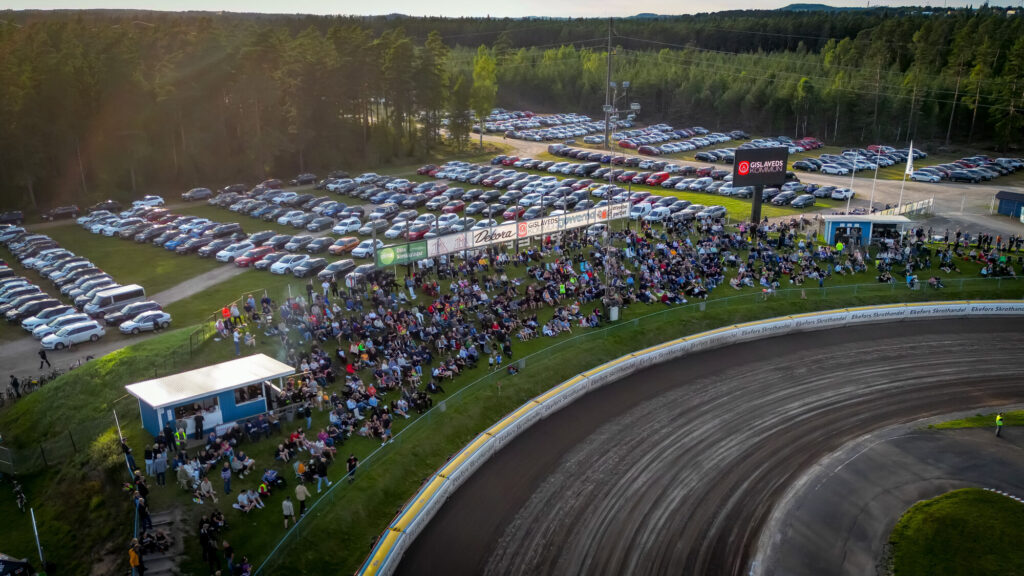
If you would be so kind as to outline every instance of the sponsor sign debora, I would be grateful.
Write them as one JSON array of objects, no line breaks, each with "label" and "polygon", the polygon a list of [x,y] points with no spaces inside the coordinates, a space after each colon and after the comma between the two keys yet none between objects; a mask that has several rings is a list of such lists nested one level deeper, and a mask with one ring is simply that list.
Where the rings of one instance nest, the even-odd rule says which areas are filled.
[{"label": "sponsor sign debora", "polygon": [[735,158],[733,180],[733,186],[779,185],[783,184],[785,180],[788,157],[788,149],[781,147],[754,149],[739,149],[735,151]]},{"label": "sponsor sign debora", "polygon": [[572,212],[557,216],[548,216],[515,222],[506,222],[494,227],[443,235],[427,240],[427,256],[431,257],[468,250],[478,249],[491,245],[505,243],[537,236],[554,234],[581,227],[627,217],[630,203],[622,203]]}]

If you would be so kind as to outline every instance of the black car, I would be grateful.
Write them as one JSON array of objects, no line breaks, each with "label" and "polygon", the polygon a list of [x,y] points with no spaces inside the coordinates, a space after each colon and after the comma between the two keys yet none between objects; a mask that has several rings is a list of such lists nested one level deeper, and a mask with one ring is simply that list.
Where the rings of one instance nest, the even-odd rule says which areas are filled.
[{"label": "black car", "polygon": [[213,192],[207,188],[194,188],[182,194],[182,199],[187,201],[207,199],[211,198],[213,196]]},{"label": "black car", "polygon": [[810,194],[804,194],[794,199],[790,205],[795,208],[803,208],[815,205],[815,197]]},{"label": "black car", "polygon": [[175,252],[181,255],[193,253],[208,245],[215,240],[211,237],[201,237],[188,240],[176,247]]},{"label": "black car", "polygon": [[109,313],[104,316],[104,322],[110,326],[118,326],[125,321],[133,318],[141,313],[156,310],[162,310],[162,307],[157,303],[153,301],[145,301],[132,303],[127,305],[118,312]]},{"label": "black car", "polygon": [[329,237],[320,237],[316,238],[305,246],[305,251],[312,254],[323,252],[334,242],[334,239]]},{"label": "black car", "polygon": [[285,252],[272,252],[260,260],[253,264],[253,268],[260,270],[267,270],[278,260],[288,254]]},{"label": "black car", "polygon": [[234,243],[234,239],[226,238],[216,239],[212,241],[198,250],[199,257],[211,257],[224,248]]},{"label": "black car", "polygon": [[320,281],[335,279],[343,277],[347,272],[355,268],[355,262],[351,259],[344,259],[333,262],[318,273],[317,277]]},{"label": "black car", "polygon": [[249,235],[247,240],[251,242],[256,246],[261,246],[265,242],[269,240],[274,237],[277,233],[271,230],[266,230],[258,232]]},{"label": "black car", "polygon": [[217,226],[202,235],[217,238],[223,238],[240,234],[244,234],[240,224],[236,223],[228,223]]},{"label": "black car", "polygon": [[310,222],[319,217],[316,213],[310,212],[302,215],[291,220],[291,225],[295,228],[306,228]]},{"label": "black car", "polygon": [[24,216],[22,211],[7,211],[0,214],[0,224],[14,224],[18,225],[22,224],[24,220]]},{"label": "black car", "polygon": [[6,319],[11,323],[19,322],[47,308],[62,305],[58,299],[51,298],[37,300],[24,304],[19,308],[11,310],[6,313]]},{"label": "black car", "polygon": [[68,218],[70,219],[77,218],[79,214],[79,208],[75,205],[70,205],[66,206],[62,206],[54,208],[42,214],[42,219],[44,220],[51,221],[62,218]]},{"label": "black car", "polygon": [[286,234],[277,234],[264,242],[262,245],[272,247],[275,251],[284,249],[285,246],[292,240],[293,236]]},{"label": "black car", "polygon": [[949,178],[950,182],[959,182],[978,183],[981,181],[981,177],[964,170],[957,170],[950,173]]},{"label": "black car", "polygon": [[88,210],[90,213],[104,210],[114,213],[120,212],[123,208],[120,202],[112,200],[106,200],[93,205]]},{"label": "black car", "polygon": [[295,178],[290,181],[291,185],[301,185],[314,184],[317,178],[315,174],[309,173],[302,173]]},{"label": "black car", "polygon": [[306,226],[307,231],[315,232],[332,228],[335,223],[334,219],[329,217],[316,217],[309,222]]},{"label": "black car", "polygon": [[239,194],[247,192],[249,189],[248,185],[244,184],[233,184],[224,187],[220,191],[223,193],[234,193]]},{"label": "black car", "polygon": [[807,161],[801,160],[793,163],[793,168],[797,170],[808,171],[817,171],[817,167],[813,164]]},{"label": "black car", "polygon": [[285,244],[284,249],[289,252],[296,252],[303,249],[315,239],[311,236],[305,235],[293,236],[290,241]]},{"label": "black car", "polygon": [[305,277],[319,272],[327,267],[328,263],[325,258],[312,258],[294,267],[292,271],[294,276],[299,277]]},{"label": "black car", "polygon": [[163,246],[164,244],[172,239],[177,237],[180,233],[177,229],[171,228],[152,239],[152,244],[156,246]]},{"label": "black car", "polygon": [[274,222],[281,216],[282,216],[292,210],[285,207],[276,207],[276,208],[264,214],[261,218],[263,221]]},{"label": "black car", "polygon": [[293,208],[297,208],[310,201],[316,197],[311,194],[300,194],[286,201],[282,204]]}]

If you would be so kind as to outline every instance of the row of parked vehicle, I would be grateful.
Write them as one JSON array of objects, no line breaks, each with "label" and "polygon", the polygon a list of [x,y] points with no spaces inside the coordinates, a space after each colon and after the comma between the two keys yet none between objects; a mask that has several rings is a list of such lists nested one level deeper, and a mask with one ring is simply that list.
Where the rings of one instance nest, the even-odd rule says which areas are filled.
[{"label": "row of parked vehicle", "polygon": [[992,180],[999,177],[1011,174],[1024,167],[1024,159],[1008,157],[992,158],[986,155],[977,155],[959,159],[954,162],[922,167],[914,171],[911,176],[912,180],[922,182],[939,182],[943,181],[975,183]]},{"label": "row of parked vehicle", "polygon": [[104,325],[117,327],[121,333],[133,334],[170,326],[171,318],[157,303],[145,300],[145,289],[135,284],[123,286],[87,259],[61,247],[48,236],[29,232],[14,226],[0,229],[0,241],[4,242],[24,267],[35,271],[53,284],[53,288],[72,301],[71,305],[62,302],[8,267],[0,269],[0,310],[9,322],[20,322],[22,327],[40,341],[43,348],[59,350],[86,341],[96,341],[105,335]]},{"label": "row of parked vehicle", "polygon": [[[537,142],[585,137],[605,130],[604,120],[594,121],[589,116],[572,113],[567,113],[544,115],[536,115],[530,112],[509,112],[502,110],[495,110],[496,114],[490,115],[485,123],[485,132],[501,132],[507,138],[511,138]],[[632,121],[628,119],[609,123],[612,129],[628,127],[632,125]],[[474,133],[479,133],[480,126],[476,124],[473,128]]]}]

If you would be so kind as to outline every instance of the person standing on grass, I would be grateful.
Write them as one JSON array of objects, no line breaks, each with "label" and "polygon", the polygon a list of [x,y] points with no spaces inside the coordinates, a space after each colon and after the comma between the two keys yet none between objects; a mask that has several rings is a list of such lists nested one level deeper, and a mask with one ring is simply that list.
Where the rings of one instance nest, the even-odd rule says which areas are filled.
[{"label": "person standing on grass", "polygon": [[1004,423],[1003,414],[999,413],[996,417],[996,437],[1000,437],[1002,428]]},{"label": "person standing on grass", "polygon": [[293,524],[296,523],[296,519],[293,504],[289,496],[286,495],[282,503],[282,507],[284,518],[284,528],[287,529],[289,524],[289,520],[291,520]]},{"label": "person standing on grass", "polygon": [[230,494],[231,482],[231,474],[232,476],[230,465],[229,463],[225,462],[222,470],[221,475],[223,482],[223,486],[225,494]]},{"label": "person standing on grass", "polygon": [[157,445],[154,445],[153,464],[153,469],[158,485],[162,486],[166,485],[167,458],[166,451],[159,449]]},{"label": "person standing on grass", "polygon": [[234,554],[233,547],[225,539],[222,543],[223,552],[226,560],[228,573],[230,574],[234,574]]},{"label": "person standing on grass", "polygon": [[202,440],[203,436],[203,431],[204,417],[201,411],[196,414],[194,418],[195,430],[195,438],[198,440]]},{"label": "person standing on grass", "polygon": [[10,386],[13,390],[16,398],[21,398],[20,390],[20,382],[13,373],[10,377]]},{"label": "person standing on grass", "polygon": [[235,328],[233,332],[233,340],[236,352],[236,356],[240,356],[240,338],[241,338],[239,329]]},{"label": "person standing on grass", "polygon": [[39,369],[43,369],[44,362],[48,368],[52,366],[49,361],[47,357],[46,351],[43,349],[39,349],[38,353],[40,360],[40,364]]},{"label": "person standing on grass", "polygon": [[355,473],[358,466],[358,458],[355,457],[354,454],[350,454],[349,458],[347,460],[348,481],[350,483],[354,482]]},{"label": "person standing on grass", "polygon": [[299,510],[299,515],[302,516],[305,514],[306,506],[306,500],[312,496],[304,484],[300,478],[300,480],[295,489],[296,498],[299,502],[300,509]]}]

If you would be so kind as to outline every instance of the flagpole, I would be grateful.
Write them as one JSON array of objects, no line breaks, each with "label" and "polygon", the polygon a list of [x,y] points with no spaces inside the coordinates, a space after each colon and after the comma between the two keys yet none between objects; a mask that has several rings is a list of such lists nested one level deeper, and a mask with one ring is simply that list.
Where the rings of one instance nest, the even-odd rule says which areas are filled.
[{"label": "flagpole", "polygon": [[897,206],[897,213],[902,204],[903,193],[907,176],[912,174],[914,169],[913,164],[914,154],[913,141],[911,140],[908,150],[907,162],[906,167],[901,185],[899,198]]},{"label": "flagpole", "polygon": [[897,209],[902,205],[902,200],[904,188],[907,176],[906,173],[905,173],[902,181]]},{"label": "flagpole", "polygon": [[868,213],[870,214],[873,209],[873,199],[875,190],[875,186],[877,182],[877,176],[879,164],[881,148],[879,147],[876,151],[876,166],[870,196]]}]

